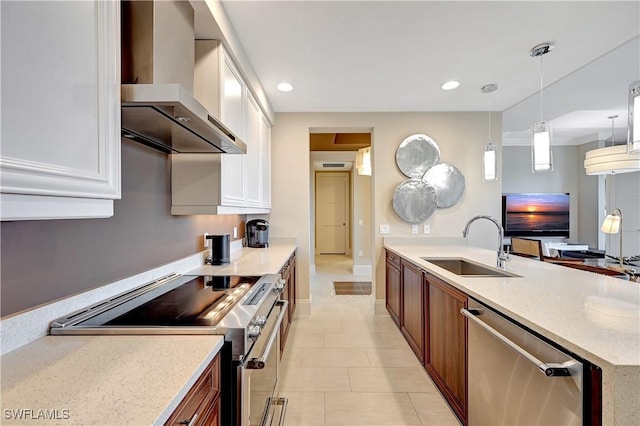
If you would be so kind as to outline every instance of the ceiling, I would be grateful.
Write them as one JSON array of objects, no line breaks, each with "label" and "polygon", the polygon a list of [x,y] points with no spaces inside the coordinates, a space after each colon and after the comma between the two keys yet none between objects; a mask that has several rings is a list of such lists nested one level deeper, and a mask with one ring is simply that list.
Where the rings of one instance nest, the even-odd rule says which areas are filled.
[{"label": "ceiling", "polygon": [[[616,122],[617,134],[623,135],[626,124],[627,87],[631,81],[640,79],[640,2],[636,1],[533,1],[466,1],[233,1],[221,2],[275,112],[429,111],[503,111],[503,143],[515,145],[527,140],[530,125],[540,119],[540,59],[528,56],[531,47],[544,42],[553,42],[556,49],[543,57],[544,119],[551,122],[560,143],[575,144],[611,134],[611,122],[606,117],[616,112],[621,116]],[[443,91],[440,86],[453,78],[461,83],[457,90]],[[276,85],[283,81],[293,84],[295,90],[285,93],[277,91]],[[490,95],[481,93],[481,87],[489,83],[498,84],[499,89]]]}]

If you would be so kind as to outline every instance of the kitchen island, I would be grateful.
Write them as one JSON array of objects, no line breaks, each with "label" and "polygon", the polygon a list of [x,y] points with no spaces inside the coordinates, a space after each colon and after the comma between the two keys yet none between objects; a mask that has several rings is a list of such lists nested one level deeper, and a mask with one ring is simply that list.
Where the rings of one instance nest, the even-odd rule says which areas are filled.
[{"label": "kitchen island", "polygon": [[384,245],[386,249],[431,274],[445,281],[468,295],[486,304],[598,366],[602,369],[603,425],[629,425],[638,423],[640,412],[640,287],[637,283],[514,256],[507,263],[507,271],[519,277],[468,277],[455,274],[421,258],[463,258],[492,267],[496,266],[496,251],[467,246],[465,239],[436,239],[386,238]]}]

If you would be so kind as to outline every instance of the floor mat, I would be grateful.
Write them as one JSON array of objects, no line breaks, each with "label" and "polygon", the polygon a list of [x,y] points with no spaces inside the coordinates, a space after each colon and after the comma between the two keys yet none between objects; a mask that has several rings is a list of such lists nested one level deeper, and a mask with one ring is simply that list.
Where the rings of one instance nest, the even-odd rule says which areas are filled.
[{"label": "floor mat", "polygon": [[371,295],[372,289],[371,282],[363,282],[341,281],[337,281],[333,283],[336,295]]}]

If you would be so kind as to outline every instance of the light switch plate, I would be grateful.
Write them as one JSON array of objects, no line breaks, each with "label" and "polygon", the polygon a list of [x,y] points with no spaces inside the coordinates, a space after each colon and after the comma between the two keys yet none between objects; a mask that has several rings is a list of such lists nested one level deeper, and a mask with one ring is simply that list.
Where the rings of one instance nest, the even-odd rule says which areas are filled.
[{"label": "light switch plate", "polygon": [[233,237],[235,240],[238,236],[238,229],[237,227],[233,227]]},{"label": "light switch plate", "polygon": [[387,224],[381,224],[380,227],[380,234],[389,234],[389,225]]}]

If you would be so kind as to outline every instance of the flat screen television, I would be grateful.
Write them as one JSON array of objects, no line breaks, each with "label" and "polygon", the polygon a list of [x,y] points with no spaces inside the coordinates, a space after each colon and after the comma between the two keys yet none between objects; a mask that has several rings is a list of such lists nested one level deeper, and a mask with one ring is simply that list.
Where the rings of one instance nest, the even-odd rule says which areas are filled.
[{"label": "flat screen television", "polygon": [[570,193],[513,193],[502,195],[502,220],[505,236],[540,237],[569,237],[570,225]]}]

